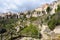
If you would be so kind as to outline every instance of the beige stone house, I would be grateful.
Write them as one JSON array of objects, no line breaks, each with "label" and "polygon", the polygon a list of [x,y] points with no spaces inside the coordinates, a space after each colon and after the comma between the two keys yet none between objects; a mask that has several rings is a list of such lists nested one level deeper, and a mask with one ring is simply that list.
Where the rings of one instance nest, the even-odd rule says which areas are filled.
[{"label": "beige stone house", "polygon": [[35,9],[35,12],[31,15],[34,17],[43,16],[41,15],[47,14],[46,10],[49,5],[50,4],[45,4],[40,7]]}]

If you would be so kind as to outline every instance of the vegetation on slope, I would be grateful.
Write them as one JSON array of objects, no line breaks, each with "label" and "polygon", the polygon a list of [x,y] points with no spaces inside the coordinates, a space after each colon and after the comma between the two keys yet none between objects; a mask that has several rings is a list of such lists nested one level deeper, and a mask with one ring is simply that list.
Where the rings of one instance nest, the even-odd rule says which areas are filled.
[{"label": "vegetation on slope", "polygon": [[14,27],[13,23],[14,24],[19,20],[17,19],[6,19],[4,20],[0,20],[0,25],[3,27],[9,28],[10,27]]},{"label": "vegetation on slope", "polygon": [[57,9],[55,9],[55,12],[60,12],[60,4],[59,6],[58,4]]},{"label": "vegetation on slope", "polygon": [[52,30],[58,25],[60,25],[60,12],[58,13],[57,13],[51,16],[51,20],[49,20],[48,25],[51,30]]},{"label": "vegetation on slope", "polygon": [[31,24],[25,28],[21,31],[21,35],[25,35],[34,37],[38,37],[38,31],[37,27]]}]

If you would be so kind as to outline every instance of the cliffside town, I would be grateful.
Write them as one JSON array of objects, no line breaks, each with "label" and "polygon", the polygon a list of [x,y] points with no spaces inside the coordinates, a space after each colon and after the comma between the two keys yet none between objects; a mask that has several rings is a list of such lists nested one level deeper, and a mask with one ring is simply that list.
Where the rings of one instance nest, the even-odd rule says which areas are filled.
[{"label": "cliffside town", "polygon": [[41,16],[45,14],[48,14],[46,10],[49,6],[51,10],[50,13],[52,16],[54,14],[56,9],[57,9],[57,7],[60,3],[60,1],[58,0],[59,1],[55,1],[50,4],[47,4],[47,3],[40,6],[40,7],[33,10],[27,11],[21,13],[20,11],[20,13],[16,13],[8,12],[0,14],[0,18],[3,17],[8,16],[9,17],[15,15],[17,17],[15,18],[20,18],[22,14],[23,15],[26,15],[27,18],[30,18],[32,15],[32,17],[36,17]]},{"label": "cliffside town", "polygon": [[[14,13],[10,12],[2,13],[0,15],[0,25],[1,27],[6,29],[8,31],[4,34],[3,35],[3,40],[11,40],[9,39],[14,40],[60,40],[60,0],[58,0],[51,3],[52,4],[47,4],[47,3],[40,6],[40,7],[33,10],[31,10],[23,12]],[[7,37],[8,37],[8,38],[7,39]]]}]

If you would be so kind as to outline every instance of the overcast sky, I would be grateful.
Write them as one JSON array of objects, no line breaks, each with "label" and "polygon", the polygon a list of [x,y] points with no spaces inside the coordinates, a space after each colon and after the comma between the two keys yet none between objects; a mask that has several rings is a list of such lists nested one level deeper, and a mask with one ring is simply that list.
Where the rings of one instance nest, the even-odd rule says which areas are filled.
[{"label": "overcast sky", "polygon": [[5,12],[9,10],[14,12],[18,12],[22,11],[29,10],[39,7],[41,4],[46,3],[50,3],[55,0],[0,0],[0,12]]}]

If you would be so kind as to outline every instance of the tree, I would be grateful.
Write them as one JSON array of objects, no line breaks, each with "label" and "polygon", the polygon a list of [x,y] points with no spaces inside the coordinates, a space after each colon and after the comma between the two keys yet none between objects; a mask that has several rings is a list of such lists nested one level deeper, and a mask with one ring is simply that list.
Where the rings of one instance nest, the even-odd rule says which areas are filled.
[{"label": "tree", "polygon": [[49,12],[50,14],[51,8],[49,6],[48,6],[46,10],[48,14]]},{"label": "tree", "polygon": [[46,10],[49,16],[49,20],[50,20],[50,16],[51,8],[48,6]]}]

